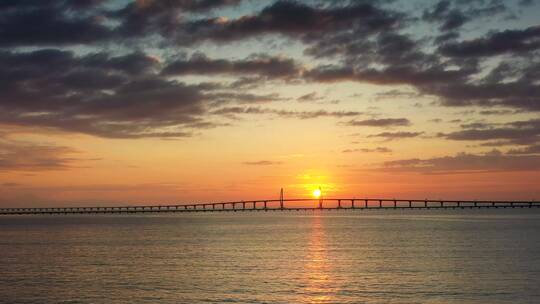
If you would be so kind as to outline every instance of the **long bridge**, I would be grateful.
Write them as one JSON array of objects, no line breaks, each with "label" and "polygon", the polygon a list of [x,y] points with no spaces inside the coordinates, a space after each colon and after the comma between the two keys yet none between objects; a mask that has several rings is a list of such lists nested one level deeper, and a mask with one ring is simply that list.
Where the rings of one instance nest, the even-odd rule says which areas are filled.
[{"label": "long bridge", "polygon": [[321,198],[317,199],[281,199],[202,203],[170,205],[141,205],[82,207],[63,207],[15,208],[0,208],[0,215],[36,215],[59,214],[109,214],[122,213],[126,214],[170,212],[236,212],[287,211],[319,211],[342,210],[384,210],[407,209],[455,209],[478,208],[540,208],[540,202],[534,201],[481,201],[459,200],[415,200],[393,199],[359,198]]}]

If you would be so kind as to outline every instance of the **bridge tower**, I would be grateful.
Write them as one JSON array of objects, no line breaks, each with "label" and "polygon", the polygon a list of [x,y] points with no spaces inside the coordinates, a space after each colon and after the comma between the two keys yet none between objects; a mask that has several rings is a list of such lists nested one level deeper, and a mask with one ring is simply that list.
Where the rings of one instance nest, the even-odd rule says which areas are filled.
[{"label": "bridge tower", "polygon": [[283,188],[281,188],[280,193],[280,209],[284,209],[284,197]]},{"label": "bridge tower", "polygon": [[323,194],[320,186],[319,189],[319,194],[320,192],[319,199],[319,204],[318,208],[321,209],[323,208]]}]

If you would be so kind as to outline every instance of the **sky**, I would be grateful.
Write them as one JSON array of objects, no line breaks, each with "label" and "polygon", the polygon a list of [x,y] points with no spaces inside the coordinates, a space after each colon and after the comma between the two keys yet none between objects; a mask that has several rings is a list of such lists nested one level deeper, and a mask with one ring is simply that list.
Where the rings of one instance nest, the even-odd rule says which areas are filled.
[{"label": "sky", "polygon": [[324,197],[443,199],[540,200],[540,0],[353,1],[157,0],[4,0],[0,2],[0,207],[150,204],[166,204],[278,198],[282,187],[286,198],[310,197],[313,190],[321,187]]}]

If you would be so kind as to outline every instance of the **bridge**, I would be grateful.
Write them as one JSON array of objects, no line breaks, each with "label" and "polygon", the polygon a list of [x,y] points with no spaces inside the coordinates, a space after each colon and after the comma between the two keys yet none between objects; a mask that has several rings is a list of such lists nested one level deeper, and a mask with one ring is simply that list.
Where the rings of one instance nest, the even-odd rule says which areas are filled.
[{"label": "bridge", "polygon": [[123,214],[173,212],[239,212],[292,211],[368,210],[425,209],[450,209],[483,208],[540,208],[540,202],[534,201],[486,201],[440,200],[407,200],[401,199],[349,198],[287,199],[282,199],[202,203],[167,205],[130,205],[122,206],[76,207],[0,208],[0,215],[31,215],[64,214]]}]

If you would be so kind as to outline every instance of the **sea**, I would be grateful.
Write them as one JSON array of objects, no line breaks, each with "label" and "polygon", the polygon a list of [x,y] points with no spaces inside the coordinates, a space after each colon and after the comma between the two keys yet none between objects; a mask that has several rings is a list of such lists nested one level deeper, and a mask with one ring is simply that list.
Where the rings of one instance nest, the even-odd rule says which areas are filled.
[{"label": "sea", "polygon": [[540,303],[540,209],[520,209],[320,211],[185,213],[149,214],[0,216],[0,303],[326,303],[476,303],[481,304],[516,303]]}]

